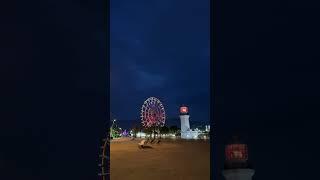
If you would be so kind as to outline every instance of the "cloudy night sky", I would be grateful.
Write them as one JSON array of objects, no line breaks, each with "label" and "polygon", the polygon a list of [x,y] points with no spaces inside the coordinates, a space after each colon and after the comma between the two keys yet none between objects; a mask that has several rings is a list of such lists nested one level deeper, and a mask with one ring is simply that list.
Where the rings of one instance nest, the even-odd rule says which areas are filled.
[{"label": "cloudy night sky", "polygon": [[209,37],[210,31],[210,12],[209,1],[205,0],[195,3],[191,0],[187,0],[183,4],[178,1],[166,0],[160,1],[138,0],[137,1],[125,0],[119,1],[115,0],[111,0],[111,10],[110,36],[111,54],[110,58],[111,82],[110,86],[111,90],[111,117],[120,120],[126,121],[139,119],[140,113],[140,109],[145,99],[152,96],[159,98],[164,104],[168,119],[178,117],[178,107],[183,104],[189,106],[191,118],[191,121],[204,121],[209,122],[209,90],[210,84],[209,80],[210,72],[210,41]]}]

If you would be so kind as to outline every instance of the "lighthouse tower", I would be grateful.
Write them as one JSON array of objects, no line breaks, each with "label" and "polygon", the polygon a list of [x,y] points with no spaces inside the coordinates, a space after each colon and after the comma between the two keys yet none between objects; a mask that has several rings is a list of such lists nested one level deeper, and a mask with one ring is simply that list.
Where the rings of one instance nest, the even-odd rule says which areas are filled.
[{"label": "lighthouse tower", "polygon": [[226,180],[252,180],[252,176],[253,176],[255,172],[250,166],[248,162],[248,149],[246,144],[240,143],[235,137],[233,141],[233,142],[225,146],[225,158],[226,156],[225,163],[225,167],[223,171],[223,176],[224,176]]},{"label": "lighthouse tower", "polygon": [[188,137],[187,137],[189,133],[188,133],[190,130],[189,115],[188,111],[188,107],[184,106],[180,107],[180,113],[181,129],[181,138],[186,139],[188,139]]}]

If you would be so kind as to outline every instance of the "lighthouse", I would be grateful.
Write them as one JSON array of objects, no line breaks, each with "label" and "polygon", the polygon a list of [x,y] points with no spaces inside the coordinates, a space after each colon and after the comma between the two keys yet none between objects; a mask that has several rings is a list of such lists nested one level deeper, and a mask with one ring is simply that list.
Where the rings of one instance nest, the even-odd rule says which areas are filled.
[{"label": "lighthouse", "polygon": [[184,106],[180,107],[180,113],[181,129],[181,137],[183,138],[187,138],[185,137],[186,135],[186,134],[190,129],[189,117],[190,117],[188,112],[188,108],[189,107]]},{"label": "lighthouse", "polygon": [[233,142],[229,144],[226,145],[225,150],[225,167],[223,171],[223,176],[224,176],[226,180],[252,180],[252,176],[253,176],[255,172],[250,166],[248,162],[248,148],[246,144],[242,143],[235,137],[234,136]]},{"label": "lighthouse", "polygon": [[180,109],[180,114],[181,130],[181,138],[184,139],[197,139],[199,134],[199,131],[195,130],[191,130],[190,127],[189,117],[188,107],[184,106],[181,106]]}]

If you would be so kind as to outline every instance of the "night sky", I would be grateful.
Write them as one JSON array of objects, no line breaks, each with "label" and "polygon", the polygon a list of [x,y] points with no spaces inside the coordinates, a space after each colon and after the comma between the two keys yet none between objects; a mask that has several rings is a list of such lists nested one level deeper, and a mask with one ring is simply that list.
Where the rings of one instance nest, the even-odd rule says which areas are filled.
[{"label": "night sky", "polygon": [[[196,3],[192,0],[180,1],[164,0],[160,1],[140,0],[130,1],[132,0],[111,0],[110,19],[110,48],[111,92],[111,117],[119,120],[120,126],[122,121],[131,122],[135,122],[140,119],[140,109],[144,101],[149,97],[153,96],[158,98],[164,104],[168,120],[179,117],[179,107],[183,104],[188,106],[190,110],[190,121],[200,121],[209,123],[210,71],[210,11],[209,0],[203,0]],[[130,125],[129,122],[124,125]]]}]

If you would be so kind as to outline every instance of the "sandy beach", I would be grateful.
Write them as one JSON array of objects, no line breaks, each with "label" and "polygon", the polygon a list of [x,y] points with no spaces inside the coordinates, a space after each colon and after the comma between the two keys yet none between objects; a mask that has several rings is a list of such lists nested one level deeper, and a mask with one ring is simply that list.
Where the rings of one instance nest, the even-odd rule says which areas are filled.
[{"label": "sandy beach", "polygon": [[210,145],[209,140],[172,140],[168,139],[164,140],[159,144],[146,144],[152,148],[139,149],[137,144],[141,141],[139,139],[132,140],[128,139],[119,139],[111,141],[110,150],[111,161],[110,164],[111,180],[210,180]]}]

